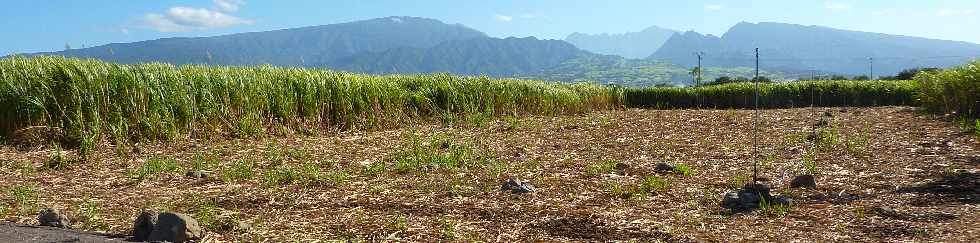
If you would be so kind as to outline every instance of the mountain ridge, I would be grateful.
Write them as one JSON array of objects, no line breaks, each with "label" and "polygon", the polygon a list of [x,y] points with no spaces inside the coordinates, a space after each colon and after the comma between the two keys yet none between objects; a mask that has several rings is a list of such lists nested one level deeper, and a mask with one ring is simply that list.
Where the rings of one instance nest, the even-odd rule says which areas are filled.
[{"label": "mountain ridge", "polygon": [[397,47],[430,47],[449,40],[453,40],[486,37],[485,33],[457,24],[447,24],[435,19],[399,16],[388,17],[341,23],[264,31],[239,33],[207,37],[174,37],[126,43],[114,43],[93,47],[53,52],[32,53],[28,55],[58,55],[87,58],[93,58],[122,63],[130,63],[152,61],[159,61],[177,64],[196,63],[207,63],[221,65],[251,65],[268,64],[284,66],[305,66],[306,62],[317,63],[348,56],[364,51],[380,51]]},{"label": "mountain ridge", "polygon": [[760,48],[762,59],[766,66],[778,68],[812,69],[856,75],[863,74],[867,75],[870,70],[871,61],[875,61],[876,74],[892,74],[907,68],[922,67],[946,67],[963,63],[980,54],[980,45],[968,42],[944,40],[869,32],[845,30],[813,25],[809,26],[772,22],[749,23],[741,22],[732,27],[720,37],[692,32],[672,36],[659,50],[647,59],[668,61],[687,66],[695,66],[698,59],[691,53],[704,52],[707,65],[730,67],[754,66],[754,48]]},{"label": "mountain ridge", "polygon": [[655,52],[671,35],[678,31],[660,27],[655,25],[646,28],[637,32],[589,34],[577,32],[568,35],[564,40],[572,44],[581,49],[600,54],[624,56],[622,57],[637,59],[646,57]]}]

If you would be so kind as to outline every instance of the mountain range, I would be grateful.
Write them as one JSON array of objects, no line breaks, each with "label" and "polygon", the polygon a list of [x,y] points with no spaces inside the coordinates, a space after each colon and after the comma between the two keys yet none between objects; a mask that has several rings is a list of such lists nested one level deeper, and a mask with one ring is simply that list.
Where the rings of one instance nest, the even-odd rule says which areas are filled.
[{"label": "mountain range", "polygon": [[630,32],[619,34],[610,34],[606,33],[593,35],[575,32],[569,35],[564,40],[584,50],[599,54],[614,55],[632,59],[639,59],[647,57],[659,49],[668,39],[674,35],[678,31],[663,28],[656,26],[652,26],[638,32]]},{"label": "mountain range", "polygon": [[208,63],[216,65],[248,65],[269,64],[283,66],[308,66],[354,55],[359,53],[381,51],[397,47],[429,48],[447,41],[486,37],[485,33],[460,25],[450,25],[434,19],[411,17],[388,17],[383,18],[336,24],[208,37],[184,38],[169,38],[129,43],[118,43],[86,48],[44,53],[36,53],[31,55],[58,55],[87,58],[93,58],[122,63],[132,63],[156,61],[178,64],[199,63]]},{"label": "mountain range", "polygon": [[521,38],[493,38],[477,30],[458,24],[447,24],[438,20],[414,17],[388,17],[346,23],[209,37],[169,38],[129,43],[117,43],[93,47],[27,55],[57,55],[98,59],[120,63],[167,62],[176,64],[253,65],[267,64],[285,66],[319,67],[374,74],[447,72],[464,75],[487,75],[501,77],[522,77],[571,82],[586,81],[636,86],[691,83],[690,69],[698,63],[694,52],[703,52],[706,79],[723,76],[751,76],[754,63],[754,48],[761,48],[763,74],[776,79],[793,79],[806,76],[815,72],[856,75],[868,73],[873,60],[875,74],[889,75],[906,68],[923,67],[945,67],[961,64],[974,57],[980,56],[980,45],[972,43],[843,30],[824,27],[774,23],[738,23],[720,37],[690,31],[682,33],[654,26],[635,33],[590,35],[578,33],[569,35],[565,40],[548,40],[531,37]]},{"label": "mountain range", "polygon": [[686,66],[693,66],[697,64],[696,52],[704,52],[702,65],[721,67],[745,67],[754,65],[754,49],[759,47],[762,66],[777,70],[821,70],[852,75],[868,75],[874,68],[875,74],[890,75],[905,69],[917,67],[946,67],[961,64],[980,56],[980,45],[973,43],[835,29],[826,27],[764,22],[755,24],[743,22],[732,27],[721,37],[705,35],[691,31],[674,35],[647,59],[662,60]]},{"label": "mountain range", "polygon": [[409,47],[395,48],[379,52],[367,52],[336,60],[320,65],[343,70],[380,74],[403,73],[424,73],[445,72],[470,75],[485,75],[507,77],[530,73],[535,73],[578,57],[592,55],[566,42],[555,40],[540,40],[534,37],[520,38],[509,37],[504,39],[494,38],[478,38],[448,41],[430,48],[413,48]]}]

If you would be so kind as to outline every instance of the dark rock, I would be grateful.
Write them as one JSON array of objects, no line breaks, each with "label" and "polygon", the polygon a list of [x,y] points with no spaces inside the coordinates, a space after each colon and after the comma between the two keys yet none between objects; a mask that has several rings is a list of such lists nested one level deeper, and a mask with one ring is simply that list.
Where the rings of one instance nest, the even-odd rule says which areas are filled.
[{"label": "dark rock", "polygon": [[505,182],[503,183],[501,189],[506,191],[510,191],[515,194],[518,194],[534,192],[535,190],[534,186],[525,181],[523,181],[517,178],[510,178]]},{"label": "dark rock", "polygon": [[825,111],[823,115],[823,116],[828,117],[833,117],[833,113],[829,111]]},{"label": "dark rock", "polygon": [[205,179],[209,177],[209,175],[207,171],[197,170],[190,170],[185,173],[185,176],[192,178],[203,179]]},{"label": "dark rock", "polygon": [[196,220],[189,216],[179,213],[165,212],[159,214],[157,222],[152,232],[149,237],[149,241],[167,241],[177,243],[200,239],[203,237],[203,231]]},{"label": "dark rock", "polygon": [[774,202],[778,204],[785,205],[790,205],[794,203],[793,199],[789,197],[785,196],[780,196],[776,198]]},{"label": "dark rock", "polygon": [[767,201],[772,201],[772,197],[770,194],[770,188],[764,184],[752,183],[748,183],[739,191],[738,195],[741,202],[743,208],[757,208],[760,202],[764,199]]},{"label": "dark rock", "polygon": [[[730,192],[725,194],[722,203],[722,207],[738,211],[758,208],[762,200],[772,201],[773,197],[771,196],[769,187],[763,184],[753,183],[745,184],[742,189],[737,192]],[[791,202],[791,199],[775,199],[778,200],[790,200],[786,202]]]},{"label": "dark rock", "polygon": [[660,173],[666,173],[673,172],[674,170],[674,166],[671,165],[666,163],[657,163],[655,166],[654,171]]},{"label": "dark rock", "polygon": [[158,215],[159,215],[156,211],[148,209],[142,209],[134,222],[132,234],[133,234],[133,240],[138,241],[147,241],[149,238],[158,221]]},{"label": "dark rock", "polygon": [[47,226],[61,228],[70,228],[71,224],[67,216],[58,209],[50,208],[45,208],[39,212],[38,217],[38,221],[40,226]]},{"label": "dark rock", "polygon": [[816,184],[815,179],[813,175],[802,175],[795,177],[790,183],[790,188],[816,188]]},{"label": "dark rock", "polygon": [[741,204],[740,200],[737,193],[733,192],[727,192],[729,193],[725,193],[722,202],[722,207],[724,208],[733,209],[738,208]]}]

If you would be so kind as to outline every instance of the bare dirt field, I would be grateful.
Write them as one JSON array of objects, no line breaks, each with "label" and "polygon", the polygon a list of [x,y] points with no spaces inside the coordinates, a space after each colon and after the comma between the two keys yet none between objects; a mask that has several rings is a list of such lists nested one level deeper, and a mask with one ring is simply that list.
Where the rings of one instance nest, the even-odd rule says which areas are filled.
[{"label": "bare dirt field", "polygon": [[[127,234],[140,207],[190,213],[206,227],[205,242],[229,241],[270,242],[332,240],[403,241],[787,241],[929,241],[970,242],[980,238],[980,143],[977,136],[952,123],[909,107],[841,108],[763,110],[759,128],[759,173],[772,188],[772,194],[793,197],[790,207],[771,206],[751,211],[734,213],[721,207],[722,195],[751,180],[752,154],[752,110],[620,110],[572,116],[505,119],[448,126],[427,125],[380,131],[346,131],[320,136],[278,136],[255,139],[191,140],[122,147],[103,146],[85,161],[49,166],[58,153],[50,146],[31,148],[0,146],[0,217],[18,224],[35,224],[37,208],[50,207],[66,209],[76,228],[113,234]],[[537,188],[533,193],[517,194],[501,190],[501,184],[512,176],[525,180]],[[816,174],[817,189],[788,189],[789,181],[803,172]],[[673,164],[675,171],[655,171],[657,163]],[[204,179],[184,175],[189,169],[204,172]],[[828,124],[818,124],[823,116]]]}]

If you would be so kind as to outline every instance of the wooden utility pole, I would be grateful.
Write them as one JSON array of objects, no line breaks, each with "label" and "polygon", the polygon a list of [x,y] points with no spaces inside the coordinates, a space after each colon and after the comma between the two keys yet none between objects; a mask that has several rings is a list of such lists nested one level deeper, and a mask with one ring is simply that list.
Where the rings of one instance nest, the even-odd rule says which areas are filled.
[{"label": "wooden utility pole", "polygon": [[869,74],[869,80],[874,80],[873,63],[873,57],[869,57],[869,65],[870,69]]},{"label": "wooden utility pole", "polygon": [[755,98],[754,103],[755,113],[755,117],[753,121],[753,184],[756,184],[758,181],[758,172],[757,168],[758,156],[758,131],[759,109],[760,90],[759,85],[759,49],[755,47],[755,76],[754,80],[755,84]]}]

